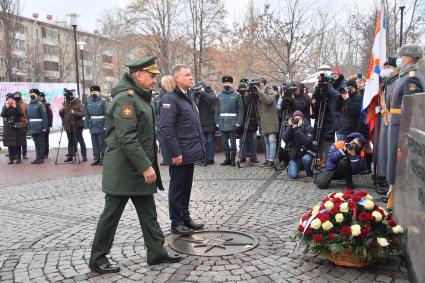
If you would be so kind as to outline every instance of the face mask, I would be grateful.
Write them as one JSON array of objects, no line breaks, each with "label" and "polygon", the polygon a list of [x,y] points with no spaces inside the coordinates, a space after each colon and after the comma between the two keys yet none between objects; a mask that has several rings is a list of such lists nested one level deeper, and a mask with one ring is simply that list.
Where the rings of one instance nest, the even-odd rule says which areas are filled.
[{"label": "face mask", "polygon": [[401,58],[397,58],[396,62],[396,66],[401,69],[402,68],[404,67],[404,63]]},{"label": "face mask", "polygon": [[224,89],[228,91],[229,89],[230,91],[231,86],[227,85],[223,87]]},{"label": "face mask", "polygon": [[92,93],[92,96],[93,98],[97,98],[98,95],[94,93],[93,95]]},{"label": "face mask", "polygon": [[23,99],[20,97],[15,97],[15,99],[14,97],[15,101],[19,102],[20,101]]},{"label": "face mask", "polygon": [[34,95],[30,95],[31,100],[32,99],[35,99],[37,97]]},{"label": "face mask", "polygon": [[380,72],[380,76],[383,78],[387,78],[391,76],[392,74],[392,70],[390,69],[384,69]]}]

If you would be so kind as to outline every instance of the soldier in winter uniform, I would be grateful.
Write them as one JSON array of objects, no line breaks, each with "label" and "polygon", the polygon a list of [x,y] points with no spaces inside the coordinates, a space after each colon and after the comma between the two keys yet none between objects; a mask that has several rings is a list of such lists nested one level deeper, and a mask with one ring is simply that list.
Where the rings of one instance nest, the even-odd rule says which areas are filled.
[{"label": "soldier in winter uniform", "polygon": [[49,138],[50,128],[52,127],[53,121],[53,114],[51,106],[51,104],[47,102],[45,98],[45,94],[42,92],[40,92],[40,100],[46,108],[48,121],[48,127],[46,132],[44,132],[44,136],[45,150],[44,158],[48,158],[49,152]]},{"label": "soldier in winter uniform", "polygon": [[110,263],[106,256],[110,251],[118,224],[127,202],[131,199],[135,207],[143,233],[144,241],[147,251],[147,261],[149,265],[164,263],[172,263],[180,261],[180,257],[170,256],[164,246],[164,236],[158,223],[155,203],[153,194],[157,192],[157,188],[163,190],[156,155],[156,147],[154,125],[154,110],[151,104],[152,96],[152,89],[155,83],[155,77],[159,72],[154,57],[146,57],[128,65],[129,70],[112,90],[113,99],[107,110],[106,119],[106,141],[107,149],[105,153],[103,168],[102,189],[105,194],[105,204],[104,209],[99,219],[89,261],[89,267],[93,270],[100,273],[112,273],[121,271],[119,267]]},{"label": "soldier in winter uniform", "polygon": [[423,57],[423,51],[421,45],[405,44],[401,46],[399,53],[399,57],[397,60],[397,65],[400,69],[400,73],[390,100],[391,105],[390,112],[388,139],[388,152],[387,179],[390,186],[390,196],[387,204],[388,208],[392,208],[394,199],[395,173],[398,147],[398,142],[400,123],[400,118],[403,114],[402,101],[403,96],[423,92],[424,88],[424,78],[416,62]]},{"label": "soldier in winter uniform", "polygon": [[44,163],[45,148],[44,137],[44,133],[47,132],[48,126],[48,121],[47,112],[45,107],[43,103],[39,101],[39,91],[33,88],[30,92],[30,102],[27,106],[27,113],[29,124],[28,129],[33,138],[35,146],[36,152],[36,158],[30,164],[39,164]]},{"label": "soldier in winter uniform", "polygon": [[87,127],[90,131],[93,148],[94,162],[90,165],[102,165],[105,149],[105,118],[107,105],[105,99],[101,98],[100,87],[95,85],[90,87],[90,98],[86,101],[85,110],[86,110],[85,121]]},{"label": "soldier in winter uniform", "polygon": [[[215,118],[215,122],[220,132],[223,150],[226,158],[220,165],[224,166],[229,165],[234,166],[236,165],[235,160],[237,148],[236,145],[236,129],[241,126],[243,119],[244,112],[243,103],[240,94],[232,89],[233,79],[231,76],[226,75],[222,77],[223,91],[218,96],[218,102],[216,103]],[[230,147],[228,146],[230,141]]]}]

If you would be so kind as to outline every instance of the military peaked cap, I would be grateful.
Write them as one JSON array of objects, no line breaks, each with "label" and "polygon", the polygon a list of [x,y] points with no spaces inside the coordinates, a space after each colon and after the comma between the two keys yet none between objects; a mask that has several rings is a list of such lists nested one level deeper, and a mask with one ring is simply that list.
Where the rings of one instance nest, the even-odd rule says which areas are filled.
[{"label": "military peaked cap", "polygon": [[228,75],[224,75],[222,78],[222,83],[227,83],[225,82],[232,83],[233,83],[233,77]]},{"label": "military peaked cap", "polygon": [[158,66],[155,61],[157,57],[151,56],[147,56],[149,57],[145,57],[130,63],[125,66],[129,67],[129,72],[132,73],[140,71],[146,71],[153,74],[159,74],[160,72]]},{"label": "military peaked cap", "polygon": [[37,89],[30,89],[29,93],[34,93],[38,95],[40,94],[40,91]]},{"label": "military peaked cap", "polygon": [[100,92],[100,87],[96,85],[90,87],[90,92],[91,92],[95,91]]}]

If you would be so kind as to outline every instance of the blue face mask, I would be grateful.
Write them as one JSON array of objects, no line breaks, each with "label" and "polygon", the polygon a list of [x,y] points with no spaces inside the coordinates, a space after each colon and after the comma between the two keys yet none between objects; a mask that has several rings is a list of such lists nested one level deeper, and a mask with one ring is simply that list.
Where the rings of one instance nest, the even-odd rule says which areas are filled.
[{"label": "blue face mask", "polygon": [[396,62],[396,66],[401,69],[402,68],[404,67],[404,64],[401,58],[397,58]]}]

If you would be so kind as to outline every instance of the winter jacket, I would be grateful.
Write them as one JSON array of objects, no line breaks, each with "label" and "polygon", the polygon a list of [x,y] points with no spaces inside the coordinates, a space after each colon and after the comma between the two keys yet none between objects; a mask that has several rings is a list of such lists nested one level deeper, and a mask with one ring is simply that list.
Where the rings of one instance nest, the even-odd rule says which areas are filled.
[{"label": "winter jacket", "polygon": [[24,115],[20,107],[12,108],[7,108],[4,105],[1,112],[1,117],[3,117],[3,145],[7,147],[17,147],[21,146],[24,142],[25,137],[23,133],[26,130],[23,128],[15,128],[16,123],[21,124],[21,119]]},{"label": "winter jacket", "polygon": [[223,90],[218,96],[218,101],[216,102],[215,117],[215,122],[219,129],[219,131],[236,131],[237,127],[242,125],[244,112],[242,100],[240,94],[232,89],[228,90]]},{"label": "winter jacket", "polygon": [[310,149],[311,147],[314,136],[314,129],[310,125],[306,123],[304,118],[303,124],[299,127],[294,128],[291,126],[287,126],[283,134],[282,140],[283,139],[289,151],[289,154],[292,160],[300,156],[302,148]]},{"label": "winter jacket", "polygon": [[[317,120],[319,116],[319,111],[321,102],[323,98],[327,98],[327,105],[325,111],[322,131],[323,135],[326,139],[334,139],[334,135],[338,128],[338,125],[340,113],[338,110],[338,102],[339,92],[334,89],[329,83],[325,89],[322,97],[320,93],[319,87],[316,87],[313,93],[312,99],[316,100],[316,102],[313,106],[313,113],[312,118],[316,119],[315,125],[317,125]],[[322,137],[316,137],[320,139]]]},{"label": "winter jacket", "polygon": [[264,90],[257,88],[259,96],[259,100],[257,106],[257,117],[259,117],[260,127],[260,131],[261,135],[271,134],[279,132],[279,124],[277,112],[276,107],[276,94],[272,88],[267,86]]},{"label": "winter jacket", "polygon": [[86,101],[85,108],[85,120],[86,126],[90,131],[91,134],[100,134],[104,133],[105,126],[106,104],[106,100],[100,97],[91,97]]},{"label": "winter jacket", "polygon": [[359,122],[361,112],[362,100],[362,96],[357,92],[351,95],[347,100],[343,100],[341,96],[339,96],[338,101],[338,111],[340,111],[340,116],[338,126],[338,133],[341,134],[347,135],[351,133],[355,132]]},{"label": "winter jacket", "polygon": [[340,74],[337,80],[333,82],[333,87],[336,91],[340,91],[338,90],[342,87],[345,87],[347,83],[347,81],[344,76],[345,75]]},{"label": "winter jacket", "polygon": [[78,98],[74,98],[73,100],[68,102],[64,102],[63,107],[60,109],[59,114],[62,119],[64,128],[66,132],[70,133],[75,131],[77,132],[82,131],[84,127],[84,123],[83,118],[85,114],[84,106],[83,105]]},{"label": "winter jacket", "polygon": [[30,103],[27,106],[27,115],[29,123],[28,126],[28,130],[32,135],[41,134],[44,132],[47,132],[48,126],[48,121],[47,112],[45,108],[44,104],[36,99],[31,99]]},{"label": "winter jacket", "polygon": [[[143,88],[134,81],[129,73],[125,73],[123,77],[111,91],[112,101],[108,106],[106,117],[106,131],[105,135],[106,145],[106,149],[103,164],[102,189],[105,193],[113,195],[132,196],[152,195],[157,192],[157,188],[162,189],[162,185],[158,165],[156,159],[156,148],[154,126],[154,112],[151,103],[152,96],[151,91]],[[152,184],[146,183],[142,173],[151,167],[154,169],[157,176],[157,182]]]},{"label": "winter jacket", "polygon": [[360,138],[363,144],[365,143],[365,138],[359,133],[355,132],[347,136],[344,141],[339,141],[333,144],[330,148],[328,152],[326,163],[324,171],[330,171],[335,170],[339,161],[343,158],[347,157],[350,159],[351,165],[352,173],[355,174],[359,173],[363,168],[363,151],[358,154],[352,156],[344,152],[343,149],[346,143],[349,142],[355,138]]},{"label": "winter jacket", "polygon": [[21,119],[21,120],[23,127],[23,128],[27,128],[28,126],[28,120],[26,108],[27,108],[27,103],[25,103],[25,102],[21,100],[21,101],[16,104],[20,107],[20,108],[22,111],[24,115]]},{"label": "winter jacket", "polygon": [[194,98],[197,102],[202,130],[205,133],[210,133],[215,132],[216,125],[215,122],[215,110],[217,98],[211,88],[207,87],[204,91],[199,92],[199,96],[198,99]]},{"label": "winter jacket", "polygon": [[294,95],[294,97],[291,102],[290,108],[291,110],[291,114],[296,111],[298,110],[302,112],[304,116],[304,119],[308,121],[309,125],[310,123],[310,99],[308,95],[301,92],[300,94],[296,95]]},{"label": "winter jacket", "polygon": [[182,164],[192,164],[206,160],[205,159],[204,139],[199,117],[193,95],[189,90],[185,94],[181,89],[177,88],[174,90],[170,89],[166,89],[167,93],[161,98],[160,109],[160,116],[159,125],[163,143],[161,150],[165,165],[172,165],[172,158],[182,155]]}]

